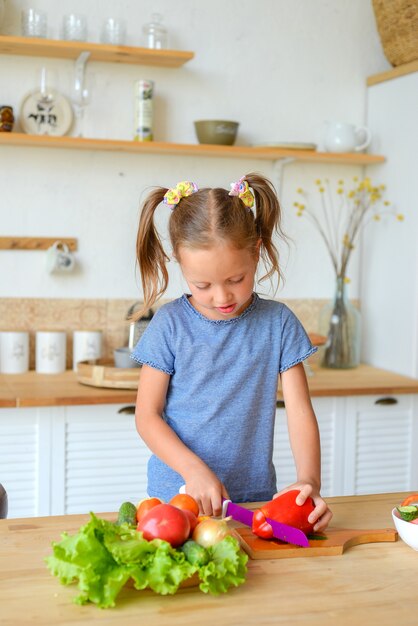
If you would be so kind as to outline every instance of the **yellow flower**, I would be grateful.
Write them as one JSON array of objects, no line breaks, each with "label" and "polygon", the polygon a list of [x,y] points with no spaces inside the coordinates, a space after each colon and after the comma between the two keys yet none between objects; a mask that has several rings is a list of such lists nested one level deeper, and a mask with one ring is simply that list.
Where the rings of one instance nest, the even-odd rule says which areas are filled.
[{"label": "yellow flower", "polygon": [[379,214],[375,214],[373,217],[373,218],[375,221],[379,221],[381,220],[381,216]]},{"label": "yellow flower", "polygon": [[338,188],[337,191],[338,194],[342,194],[343,193],[343,189],[342,188]]},{"label": "yellow flower", "polygon": [[400,221],[404,221],[405,218],[403,214],[397,214],[396,217],[397,220]]},{"label": "yellow flower", "polygon": [[353,190],[351,191],[347,194],[349,198],[353,198],[355,195],[355,191]]},{"label": "yellow flower", "polygon": [[298,207],[299,207],[299,203],[298,202],[294,202],[293,205],[293,206]]},{"label": "yellow flower", "polygon": [[384,206],[390,206],[390,202],[388,201],[384,201]]},{"label": "yellow flower", "polygon": [[353,181],[356,182],[359,180],[357,176],[355,176],[354,178],[353,176]]},{"label": "yellow flower", "polygon": [[337,182],[339,183],[337,184],[341,186],[344,185],[344,180],[340,180]]},{"label": "yellow flower", "polygon": [[323,193],[325,191],[324,187],[320,187],[319,190],[320,193]]},{"label": "yellow flower", "polygon": [[298,188],[297,190],[297,194],[298,193],[302,194],[303,193],[303,189],[302,188]]},{"label": "yellow flower", "polygon": [[304,214],[300,211],[299,211],[295,214],[299,217],[303,215]]},{"label": "yellow flower", "polygon": [[349,284],[351,281],[351,279],[349,277],[345,276],[344,278],[344,282],[345,284]]},{"label": "yellow flower", "polygon": [[302,211],[306,208],[305,205],[301,204],[299,204],[299,210]]},{"label": "yellow flower", "polygon": [[314,182],[318,185],[322,184],[321,183],[321,181],[322,180],[318,179]]}]

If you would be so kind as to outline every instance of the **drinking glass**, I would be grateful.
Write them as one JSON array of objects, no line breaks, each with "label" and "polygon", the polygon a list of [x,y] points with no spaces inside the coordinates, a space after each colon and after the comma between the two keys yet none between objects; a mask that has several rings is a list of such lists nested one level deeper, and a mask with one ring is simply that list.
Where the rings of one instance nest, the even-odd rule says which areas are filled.
[{"label": "drinking glass", "polygon": [[118,45],[124,45],[126,38],[126,26],[124,20],[117,19],[110,17],[105,20],[102,27],[101,36],[101,42],[105,44]]},{"label": "drinking glass", "polygon": [[47,15],[45,12],[30,8],[22,10],[21,15],[21,23],[22,35],[28,37],[47,38]]},{"label": "drinking glass", "polygon": [[64,16],[63,21],[63,39],[70,41],[87,41],[87,20],[85,16],[80,14],[70,14]]}]

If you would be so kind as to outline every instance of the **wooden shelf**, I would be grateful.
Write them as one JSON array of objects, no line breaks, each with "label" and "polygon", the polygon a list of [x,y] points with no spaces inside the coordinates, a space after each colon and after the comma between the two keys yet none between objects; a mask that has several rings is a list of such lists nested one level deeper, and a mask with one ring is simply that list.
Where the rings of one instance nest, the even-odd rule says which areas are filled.
[{"label": "wooden shelf", "polygon": [[385,72],[379,74],[373,75],[367,78],[367,86],[371,86],[409,74],[413,73],[418,72],[418,59],[409,63],[403,64]]},{"label": "wooden shelf", "polygon": [[180,67],[195,56],[193,52],[173,50],[160,50],[135,47],[107,45],[89,42],[81,42],[10,36],[0,36],[0,53],[5,54],[57,58],[76,60],[82,52],[90,52],[89,61],[108,62],[174,68]]},{"label": "wooden shelf", "polygon": [[85,150],[94,151],[127,152],[141,154],[158,154],[165,155],[255,159],[275,161],[290,158],[304,162],[335,163],[357,165],[367,165],[385,162],[385,156],[358,153],[332,153],[272,148],[266,148],[246,146],[225,146],[202,144],[183,144],[163,142],[141,142],[122,140],[84,138],[63,136],[57,137],[42,135],[32,135],[21,133],[0,133],[0,146],[11,146]]},{"label": "wooden shelf", "polygon": [[0,250],[26,250],[30,251],[37,250],[48,250],[54,243],[58,241],[68,246],[69,250],[73,251],[77,251],[77,239],[73,238],[57,237],[22,237],[19,236],[15,237],[0,237]]}]

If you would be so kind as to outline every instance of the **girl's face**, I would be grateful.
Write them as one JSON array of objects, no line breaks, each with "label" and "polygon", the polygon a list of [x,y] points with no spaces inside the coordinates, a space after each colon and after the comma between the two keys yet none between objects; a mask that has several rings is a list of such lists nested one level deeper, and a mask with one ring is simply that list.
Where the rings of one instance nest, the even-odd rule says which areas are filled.
[{"label": "girl's face", "polygon": [[229,319],[239,316],[247,307],[251,303],[256,269],[258,260],[258,252],[255,256],[247,249],[238,250],[229,244],[219,242],[209,249],[196,249],[181,247],[178,252],[178,259],[183,274],[189,287],[191,295],[190,302],[198,311],[208,318],[215,320]]}]

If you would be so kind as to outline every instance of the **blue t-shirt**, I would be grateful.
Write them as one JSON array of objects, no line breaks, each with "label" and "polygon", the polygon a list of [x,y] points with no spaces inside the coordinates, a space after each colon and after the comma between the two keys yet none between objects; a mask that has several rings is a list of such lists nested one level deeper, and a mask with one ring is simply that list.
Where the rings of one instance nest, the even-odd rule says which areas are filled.
[{"label": "blue t-shirt", "polygon": [[[135,360],[169,374],[170,379],[163,418],[185,444],[205,462],[225,485],[232,500],[238,502],[270,500],[276,491],[276,477],[272,457],[278,375],[311,355],[315,350],[301,324],[287,306],[280,302],[262,299],[255,293],[252,302],[240,316],[227,320],[210,320],[195,309],[185,295],[161,307],[151,321],[131,355]],[[148,494],[167,501],[177,493],[185,480],[153,454],[148,463]]]}]

